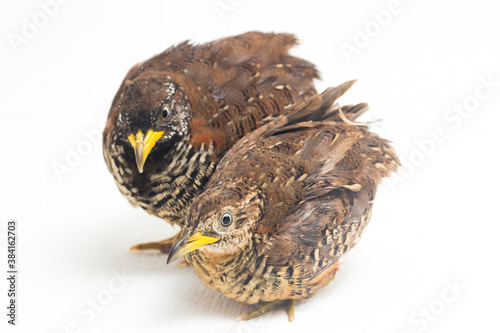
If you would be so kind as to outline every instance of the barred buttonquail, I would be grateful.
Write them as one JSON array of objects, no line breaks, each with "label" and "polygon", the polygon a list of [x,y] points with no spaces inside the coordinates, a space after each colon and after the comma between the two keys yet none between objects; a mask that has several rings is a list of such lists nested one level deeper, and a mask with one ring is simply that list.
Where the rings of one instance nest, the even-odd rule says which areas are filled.
[{"label": "barred buttonquail", "polygon": [[[315,68],[310,62],[288,55],[288,49],[297,42],[293,35],[286,34],[251,32],[231,37],[200,45],[192,45],[185,42],[133,67],[126,76],[112,103],[103,137],[105,161],[120,190],[132,205],[141,207],[149,213],[182,227],[187,209],[194,198],[201,192],[223,155],[239,139],[249,132],[272,120],[274,116],[286,113],[296,105],[316,95],[312,80],[319,77]],[[168,252],[178,236],[171,239],[138,245],[134,249],[152,248]]]},{"label": "barred buttonquail", "polygon": [[399,161],[387,141],[368,131],[366,126],[356,125],[352,122],[368,108],[366,104],[341,107],[332,106],[333,102],[352,85],[352,80],[336,88],[331,88],[298,107],[298,111],[281,117],[245,136],[224,156],[202,194],[195,199],[188,211],[183,233],[170,252],[168,262],[183,255],[206,286],[236,301],[248,304],[271,302],[241,318],[250,319],[282,303],[289,303],[289,319],[292,320],[294,300],[309,297],[332,280],[338,268],[338,259],[357,243],[370,218],[372,205],[379,182],[397,168]]}]

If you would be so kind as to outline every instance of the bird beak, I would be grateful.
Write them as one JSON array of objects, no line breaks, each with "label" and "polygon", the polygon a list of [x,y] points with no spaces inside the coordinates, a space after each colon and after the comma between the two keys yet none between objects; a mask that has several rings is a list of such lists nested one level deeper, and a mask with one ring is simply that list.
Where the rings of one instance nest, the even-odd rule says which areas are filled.
[{"label": "bird beak", "polygon": [[219,240],[216,237],[204,236],[199,232],[198,232],[189,237],[190,238],[185,237],[178,240],[172,247],[167,260],[167,264],[184,255],[190,252],[200,248],[207,244],[213,243]]},{"label": "bird beak", "polygon": [[155,145],[156,141],[161,138],[165,131],[158,131],[148,130],[145,137],[140,129],[135,136],[133,133],[128,136],[128,138],[135,152],[136,161],[139,173],[142,173],[145,162],[149,154]]}]

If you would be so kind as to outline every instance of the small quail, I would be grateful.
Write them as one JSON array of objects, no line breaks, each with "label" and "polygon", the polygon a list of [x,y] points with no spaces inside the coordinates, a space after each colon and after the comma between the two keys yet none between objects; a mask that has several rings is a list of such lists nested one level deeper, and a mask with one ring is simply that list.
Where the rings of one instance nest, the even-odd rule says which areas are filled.
[{"label": "small quail", "polygon": [[[319,75],[311,63],[288,54],[288,49],[296,43],[295,37],[288,34],[251,32],[231,37],[200,45],[194,45],[184,42],[134,67],[129,71],[114,98],[103,135],[103,149],[107,167],[114,177],[119,189],[132,205],[141,207],[151,214],[182,227],[187,209],[192,201],[202,190],[225,152],[247,133],[269,122],[276,116],[287,113],[297,104],[305,101],[316,94],[313,81]],[[167,253],[178,236],[168,240],[137,245],[134,249],[154,248]]]},{"label": "small quail", "polygon": [[338,268],[339,258],[358,242],[370,218],[372,206],[378,183],[398,167],[399,161],[387,141],[368,131],[366,126],[352,122],[368,108],[366,104],[341,107],[333,105],[334,101],[348,89],[354,80],[330,89],[297,107],[297,111],[280,117],[240,139],[222,160],[202,193],[193,202],[187,214],[183,233],[170,252],[167,263],[183,255],[203,283],[212,290],[219,291],[229,298],[247,304],[270,302],[241,318],[250,319],[284,303],[289,304],[289,321],[293,318],[294,300],[308,298],[332,280]]}]

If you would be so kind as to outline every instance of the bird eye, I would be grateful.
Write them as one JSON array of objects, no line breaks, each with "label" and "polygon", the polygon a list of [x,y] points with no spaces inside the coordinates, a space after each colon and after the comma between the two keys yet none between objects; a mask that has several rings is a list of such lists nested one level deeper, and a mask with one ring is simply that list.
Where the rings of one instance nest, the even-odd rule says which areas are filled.
[{"label": "bird eye", "polygon": [[221,220],[221,224],[226,227],[230,225],[232,223],[233,219],[231,214],[227,213],[225,213],[224,215],[223,213]]},{"label": "bird eye", "polygon": [[170,112],[171,111],[167,108],[169,107],[164,107],[162,111],[162,118],[167,118],[169,116]]}]

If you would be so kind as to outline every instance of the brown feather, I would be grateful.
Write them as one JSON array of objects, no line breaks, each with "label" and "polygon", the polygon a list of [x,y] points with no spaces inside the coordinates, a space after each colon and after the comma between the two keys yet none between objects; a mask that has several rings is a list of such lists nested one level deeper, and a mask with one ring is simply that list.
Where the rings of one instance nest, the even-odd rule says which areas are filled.
[{"label": "brown feather", "polygon": [[[294,106],[307,100],[316,94],[313,81],[318,75],[314,65],[304,60],[290,55],[287,50],[298,42],[293,35],[255,32],[244,34],[198,45],[183,42],[135,66],[129,71],[114,98],[104,133],[104,154],[107,165],[121,191],[133,205],[142,207],[149,213],[182,226],[187,208],[192,201],[202,190],[221,158],[240,138],[278,116],[290,112]],[[146,162],[143,173],[139,173],[135,164],[134,152],[126,137],[140,130],[145,134],[149,129],[165,132],[164,137],[157,141]],[[165,104],[171,109],[171,124],[159,125],[158,120]]]},{"label": "brown feather", "polygon": [[[300,105],[291,113],[279,117],[242,138],[226,154],[201,195],[195,199],[188,212],[183,240],[197,232],[220,239],[216,242],[189,253],[186,257],[199,277],[209,288],[222,292],[228,297],[247,304],[309,297],[331,280],[338,268],[338,259],[358,242],[370,218],[372,206],[377,187],[383,177],[387,177],[400,163],[387,141],[368,131],[367,126],[354,126],[341,120],[339,108],[333,104],[354,82],[348,82],[338,87],[332,88]],[[342,108],[347,117],[353,120],[368,108],[366,103]],[[228,228],[220,226],[220,217],[226,213],[232,214],[234,221]]]}]

